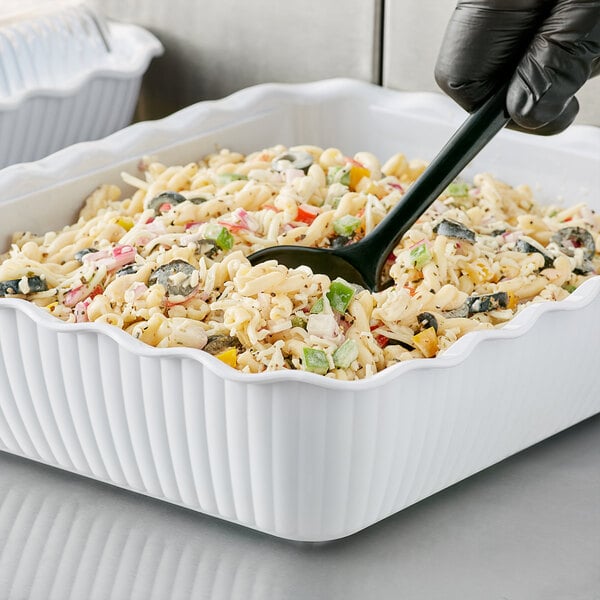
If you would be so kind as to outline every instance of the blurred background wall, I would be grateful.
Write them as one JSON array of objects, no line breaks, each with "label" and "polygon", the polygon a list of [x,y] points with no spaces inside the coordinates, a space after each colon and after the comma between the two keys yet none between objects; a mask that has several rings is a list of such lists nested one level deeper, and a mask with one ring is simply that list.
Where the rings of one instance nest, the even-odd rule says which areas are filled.
[{"label": "blurred background wall", "polygon": [[[439,91],[433,77],[433,70],[446,25],[456,4],[456,0],[385,0],[384,12],[382,66],[382,84],[395,89]],[[600,126],[600,76],[588,81],[577,95],[581,107],[577,122],[581,124],[591,124]]]},{"label": "blurred background wall", "polygon": [[[261,82],[301,82],[333,77],[351,77],[384,85],[395,89],[439,91],[433,78],[433,67],[448,19],[456,0],[296,0],[289,2],[264,0],[92,0],[97,9],[113,19],[137,23],[148,28],[160,38],[166,49],[164,56],[154,61],[145,79],[138,111],[139,119],[157,118],[200,100],[219,98],[239,89]],[[600,77],[587,83],[578,95],[582,106],[578,122],[600,125]]]},{"label": "blurred background wall", "polygon": [[110,18],[137,23],[151,30],[165,46],[165,56],[154,60],[145,79],[140,110],[140,118],[154,118],[200,100],[219,98],[250,85],[265,82],[300,82],[340,76],[375,82],[379,81],[382,0],[296,0],[292,2],[267,0],[94,0],[97,9]]}]

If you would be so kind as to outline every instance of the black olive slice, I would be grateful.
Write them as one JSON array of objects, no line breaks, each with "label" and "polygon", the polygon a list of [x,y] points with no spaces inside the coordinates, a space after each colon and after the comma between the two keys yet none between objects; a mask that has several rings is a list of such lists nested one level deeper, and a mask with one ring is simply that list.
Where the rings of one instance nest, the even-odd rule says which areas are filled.
[{"label": "black olive slice", "polygon": [[115,274],[116,277],[133,274],[137,272],[141,266],[135,263],[131,264],[127,265],[118,270]]},{"label": "black olive slice", "polygon": [[350,237],[341,235],[340,235],[333,237],[330,242],[330,247],[333,248],[337,248],[345,246],[349,243],[350,243],[351,239]]},{"label": "black olive slice", "polygon": [[289,151],[276,157],[272,162],[272,169],[279,172],[283,171],[289,168],[302,170],[306,173],[308,169],[313,163],[313,158],[310,153],[302,151]]},{"label": "black olive slice", "polygon": [[435,316],[428,312],[424,312],[417,315],[417,319],[419,326],[419,330],[422,331],[428,328],[433,327],[437,335],[438,329],[438,322]]},{"label": "black olive slice", "polygon": [[[15,279],[13,280],[8,280],[0,282],[0,297],[3,297],[11,295],[24,294],[19,288],[20,279]],[[34,293],[48,291],[46,280],[39,276],[31,276],[27,278],[27,285],[29,289],[29,293]]]},{"label": "black olive slice", "polygon": [[85,248],[75,253],[73,258],[78,261],[78,262],[83,263],[83,257],[91,253],[95,253],[99,251],[98,250],[92,247],[88,248]]},{"label": "black olive slice", "polygon": [[465,303],[468,309],[469,315],[478,313],[487,312],[494,310],[507,308],[509,304],[509,296],[507,292],[497,292],[497,293],[468,297]]},{"label": "black olive slice", "polygon": [[187,200],[183,195],[176,192],[170,191],[166,191],[161,193],[153,198],[148,202],[147,208],[155,210],[156,215],[161,214],[161,207],[165,205],[169,205],[173,206],[181,203]]},{"label": "black olive slice", "polygon": [[203,197],[197,197],[193,198],[186,199],[193,204],[197,205],[202,204],[208,201],[210,199]]},{"label": "black olive slice", "polygon": [[154,270],[148,280],[150,285],[161,284],[165,287],[168,296],[180,296],[185,297],[191,294],[197,287],[197,285],[192,285],[190,281],[193,274],[196,270],[193,266],[185,261],[177,259],[161,266]]},{"label": "black olive slice", "polygon": [[434,227],[433,231],[439,235],[443,235],[450,238],[464,240],[473,243],[476,241],[476,236],[475,232],[469,229],[461,223],[448,219],[443,219]]},{"label": "black olive slice", "polygon": [[218,245],[215,240],[202,238],[196,241],[197,250],[196,251],[198,255],[205,256],[208,258],[212,258],[217,255],[220,250]]},{"label": "black olive slice", "polygon": [[595,268],[592,262],[588,260],[584,260],[581,265],[573,269],[573,273],[580,275],[586,275],[594,271]]},{"label": "black olive slice", "polygon": [[510,302],[510,298],[508,292],[497,292],[497,293],[475,296],[471,296],[467,298],[464,304],[456,309],[445,311],[442,313],[445,318],[463,318],[471,316],[474,314],[488,312],[494,310],[507,308]]},{"label": "black olive slice", "polygon": [[594,256],[596,249],[594,239],[591,233],[585,229],[580,227],[567,227],[559,230],[552,236],[551,240],[557,244],[562,252],[568,256],[573,257],[576,249],[580,248],[584,249],[583,255],[585,259],[590,259]]},{"label": "black olive slice", "polygon": [[388,341],[387,345],[391,346],[394,345],[398,345],[402,346],[405,350],[411,351],[415,349],[415,347],[405,342],[391,338],[389,338]]},{"label": "black olive slice", "polygon": [[553,267],[554,259],[545,252],[545,248],[538,242],[528,237],[522,237],[515,243],[515,250],[522,253],[538,253],[542,255],[544,259],[544,264],[543,269]]},{"label": "black olive slice", "polygon": [[230,348],[235,347],[239,351],[243,351],[244,347],[237,337],[221,334],[217,334],[208,337],[207,344],[204,346],[203,350],[213,355],[219,354]]}]

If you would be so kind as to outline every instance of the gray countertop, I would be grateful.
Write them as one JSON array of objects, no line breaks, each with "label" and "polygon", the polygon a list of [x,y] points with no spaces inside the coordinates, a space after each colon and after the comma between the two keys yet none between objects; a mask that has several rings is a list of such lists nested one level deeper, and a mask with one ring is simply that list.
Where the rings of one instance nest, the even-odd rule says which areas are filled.
[{"label": "gray countertop", "polygon": [[398,599],[455,600],[600,600],[600,416],[596,416],[393,516],[363,532],[341,541],[324,544],[290,543],[0,453],[0,598],[14,600],[161,599],[310,600]]}]

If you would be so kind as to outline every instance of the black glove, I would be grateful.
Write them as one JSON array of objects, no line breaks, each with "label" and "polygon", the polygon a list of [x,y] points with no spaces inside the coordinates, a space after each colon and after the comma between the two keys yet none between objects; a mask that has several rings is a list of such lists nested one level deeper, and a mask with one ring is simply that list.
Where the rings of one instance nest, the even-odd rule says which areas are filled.
[{"label": "black glove", "polygon": [[503,82],[511,78],[507,98],[507,107],[514,124],[521,130],[542,134],[552,134],[561,131],[570,125],[579,110],[579,104],[574,95],[591,76],[600,72],[600,0],[460,0],[448,25],[435,70],[437,84],[467,111],[475,109]]}]

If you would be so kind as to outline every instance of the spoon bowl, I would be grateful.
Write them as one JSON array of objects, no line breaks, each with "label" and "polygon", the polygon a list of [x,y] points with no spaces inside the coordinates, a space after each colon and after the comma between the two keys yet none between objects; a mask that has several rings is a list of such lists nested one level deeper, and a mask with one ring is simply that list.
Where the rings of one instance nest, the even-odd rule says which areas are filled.
[{"label": "spoon bowl", "polygon": [[[346,280],[371,289],[375,287],[374,282],[370,285],[365,279],[365,274],[351,262],[350,258],[345,255],[351,254],[343,251],[347,248],[330,249],[285,245],[262,249],[252,254],[249,259],[253,265],[270,260],[276,260],[280,263],[290,268],[294,268],[302,266],[309,266],[313,272],[322,273],[333,279],[340,277]],[[350,246],[358,246],[360,242]]]}]

